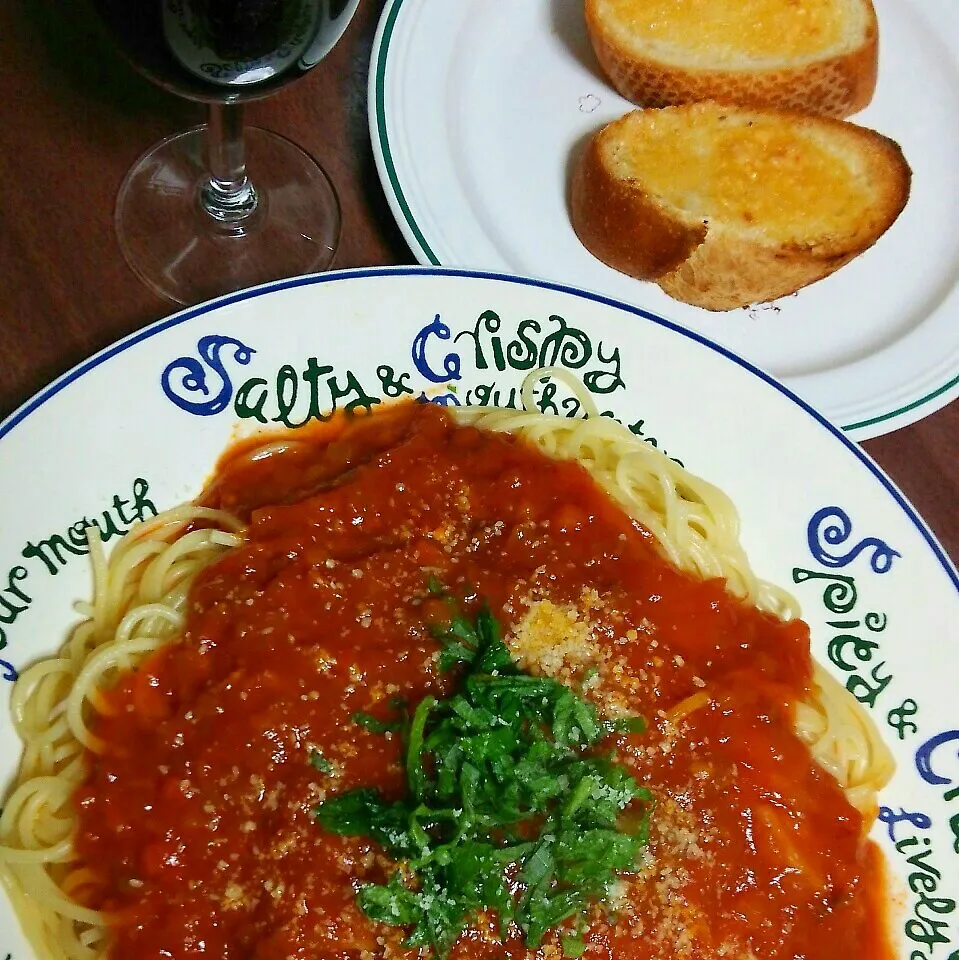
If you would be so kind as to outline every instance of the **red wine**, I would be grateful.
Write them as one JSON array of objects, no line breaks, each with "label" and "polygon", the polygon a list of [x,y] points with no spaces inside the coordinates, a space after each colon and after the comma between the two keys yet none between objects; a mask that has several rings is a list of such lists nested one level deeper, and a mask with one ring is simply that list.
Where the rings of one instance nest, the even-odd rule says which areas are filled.
[{"label": "red wine", "polygon": [[189,99],[208,101],[237,101],[265,96],[314,67],[338,41],[355,11],[358,0],[92,0],[96,10],[131,63],[157,84]]}]

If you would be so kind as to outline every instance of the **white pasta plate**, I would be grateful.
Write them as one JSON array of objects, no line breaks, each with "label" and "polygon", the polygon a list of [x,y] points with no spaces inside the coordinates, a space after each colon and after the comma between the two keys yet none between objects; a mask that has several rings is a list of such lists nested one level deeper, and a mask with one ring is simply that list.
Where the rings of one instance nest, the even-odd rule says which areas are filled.
[{"label": "white pasta plate", "polygon": [[[447,404],[509,404],[533,366],[560,367],[584,385],[599,409],[729,493],[741,513],[743,543],[759,575],[791,590],[811,628],[814,654],[866,707],[895,756],[897,772],[880,796],[881,811],[872,833],[888,860],[894,927],[902,960],[954,960],[959,954],[959,728],[955,681],[959,667],[959,575],[931,532],[893,484],[860,448],[780,382],[701,335],[628,305],[554,283],[489,273],[430,268],[391,268],[346,271],[277,282],[174,314],[111,346],[55,381],[0,426],[0,792],[16,774],[20,746],[9,718],[11,682],[29,664],[56,651],[77,617],[73,604],[92,590],[85,529],[95,523],[107,548],[134,520],[197,495],[224,447],[238,435],[267,424],[300,423],[317,412],[408,396]],[[7,900],[0,894],[0,960],[34,960]],[[544,382],[535,394],[542,409],[575,416],[575,407]]]},{"label": "white pasta plate", "polygon": [[397,222],[419,263],[497,270],[574,284],[643,307],[719,342],[781,380],[858,441],[886,433],[933,413],[959,395],[959,199],[954,174],[959,167],[959,7],[939,0],[875,0],[880,30],[879,80],[872,104],[851,119],[899,142],[913,171],[911,198],[899,219],[874,247],[831,276],[788,297],[749,309],[714,313],[673,300],[652,283],[637,281],[606,266],[582,247],[568,220],[567,187],[571,159],[591,133],[633,108],[603,78],[586,34],[581,0],[465,0],[391,0],[385,6],[374,46],[369,85],[369,121],[379,175]]}]

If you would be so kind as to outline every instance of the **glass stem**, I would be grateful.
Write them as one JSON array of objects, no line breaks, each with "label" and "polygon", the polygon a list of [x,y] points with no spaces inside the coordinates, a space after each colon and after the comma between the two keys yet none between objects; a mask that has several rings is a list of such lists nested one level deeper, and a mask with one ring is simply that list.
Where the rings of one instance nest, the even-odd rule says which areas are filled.
[{"label": "glass stem", "polygon": [[243,108],[240,104],[212,103],[209,108],[206,136],[206,158],[210,177],[202,186],[200,192],[201,207],[210,216],[219,222],[230,225],[239,224],[251,215],[257,206],[258,200],[256,192],[246,173],[243,134]]}]

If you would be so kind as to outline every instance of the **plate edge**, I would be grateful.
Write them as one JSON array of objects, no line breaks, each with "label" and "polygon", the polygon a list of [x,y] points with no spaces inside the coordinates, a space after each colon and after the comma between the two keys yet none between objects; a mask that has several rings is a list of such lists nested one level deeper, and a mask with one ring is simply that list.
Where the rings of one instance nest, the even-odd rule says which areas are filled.
[{"label": "plate edge", "polygon": [[156,321],[108,346],[71,368],[29,399],[0,423],[0,441],[32,414],[71,383],[107,361],[139,343],[173,327],[231,304],[253,299],[275,291],[352,279],[404,276],[440,276],[487,280],[548,290],[597,303],[633,314],[695,342],[719,354],[777,390],[841,442],[880,483],[924,539],[959,594],[959,572],[932,531],[906,496],[871,456],[839,428],[783,383],[726,347],[678,324],[641,308],[599,293],[548,280],[524,277],[501,272],[436,266],[396,266],[352,268],[273,281],[232,293],[180,311]]},{"label": "plate edge", "polygon": [[368,122],[377,170],[394,218],[416,258],[423,265],[441,266],[441,262],[426,239],[413,215],[399,180],[390,147],[384,106],[387,56],[394,29],[404,0],[391,0],[382,11],[373,40],[367,89]]}]

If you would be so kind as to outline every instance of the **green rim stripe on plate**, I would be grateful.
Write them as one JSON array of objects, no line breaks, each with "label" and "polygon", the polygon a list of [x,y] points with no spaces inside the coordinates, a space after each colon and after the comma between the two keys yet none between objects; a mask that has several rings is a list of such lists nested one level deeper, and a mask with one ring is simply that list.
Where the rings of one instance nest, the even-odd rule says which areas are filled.
[{"label": "green rim stripe on plate", "polygon": [[388,12],[380,47],[377,53],[375,88],[377,131],[383,159],[392,189],[408,225],[423,251],[433,265],[440,266],[440,262],[426,240],[413,216],[397,177],[388,141],[385,113],[385,77],[387,53],[394,28],[403,0],[394,0],[393,5]]},{"label": "green rim stripe on plate", "polygon": [[[392,190],[409,228],[430,263],[436,266],[443,266],[432,249],[414,218],[399,181],[390,148],[385,117],[385,78],[388,50],[399,12],[405,0],[393,0],[392,5],[388,11],[380,45],[377,53],[375,87],[375,109],[378,139],[384,163]],[[841,426],[842,431],[853,431],[869,427],[895,418],[918,408],[940,396],[959,383],[958,375],[931,392],[897,409],[866,419]]]},{"label": "green rim stripe on plate", "polygon": [[843,426],[843,430],[848,431],[862,428],[876,424],[895,417],[915,409],[943,394],[959,383],[959,374],[951,380],[922,397],[891,412],[851,424]]}]

